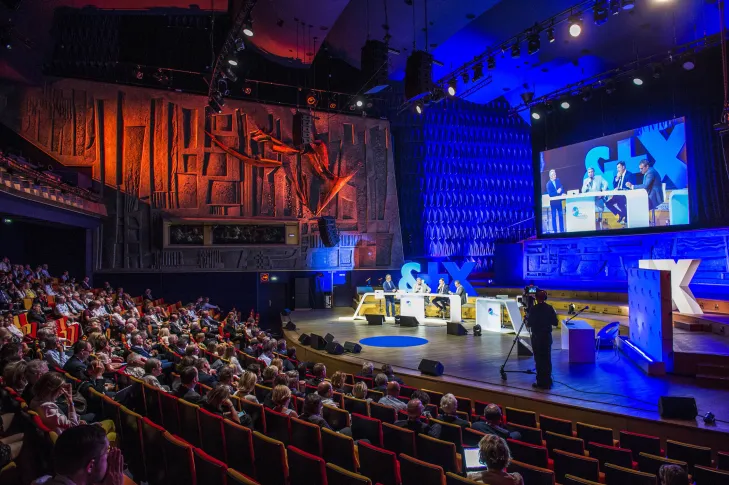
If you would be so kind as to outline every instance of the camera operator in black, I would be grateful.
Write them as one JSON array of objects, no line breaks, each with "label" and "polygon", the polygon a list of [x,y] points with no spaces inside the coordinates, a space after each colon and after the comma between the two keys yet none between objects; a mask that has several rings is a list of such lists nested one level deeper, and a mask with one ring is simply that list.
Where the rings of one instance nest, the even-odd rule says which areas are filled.
[{"label": "camera operator in black", "polygon": [[531,332],[531,340],[536,368],[536,381],[532,386],[536,388],[549,389],[552,385],[551,373],[552,373],[551,353],[552,339],[552,327],[556,327],[558,324],[557,314],[552,306],[546,303],[547,297],[546,291],[542,290],[538,290],[535,295],[537,303],[529,310],[526,324]]}]

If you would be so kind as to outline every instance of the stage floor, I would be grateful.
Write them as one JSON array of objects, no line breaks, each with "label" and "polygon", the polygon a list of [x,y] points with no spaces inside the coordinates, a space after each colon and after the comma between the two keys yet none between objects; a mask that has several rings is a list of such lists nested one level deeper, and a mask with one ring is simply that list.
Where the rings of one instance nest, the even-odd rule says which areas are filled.
[{"label": "stage floor", "polygon": [[[600,350],[595,364],[569,364],[567,352],[561,350],[559,328],[553,334],[553,349],[552,354],[554,387],[548,391],[536,391],[531,386],[536,376],[522,373],[509,373],[507,382],[501,380],[499,370],[513,342],[514,334],[503,335],[485,332],[481,337],[447,335],[445,327],[400,327],[388,322],[383,326],[369,326],[366,321],[340,321],[339,317],[351,316],[353,309],[338,308],[331,310],[296,311],[291,316],[298,330],[286,332],[291,339],[302,333],[331,334],[341,343],[377,336],[414,336],[428,339],[427,345],[406,348],[388,348],[364,346],[361,353],[329,357],[361,362],[390,363],[400,372],[419,374],[418,365],[423,358],[441,361],[445,368],[444,378],[455,383],[513,393],[541,400],[622,414],[645,419],[659,420],[658,400],[661,395],[696,397],[700,416],[711,410],[719,421],[712,429],[729,433],[729,391],[702,387],[692,378],[670,375],[662,377],[649,376],[620,353],[612,350]],[[517,357],[515,348],[506,370],[528,370],[534,368],[532,357]],[[676,348],[684,347],[693,336],[679,331],[676,336]],[[695,426],[706,427],[699,417]],[[717,341],[717,345],[729,343],[728,339],[722,338],[723,342]],[[470,330],[473,324],[463,323]]]}]

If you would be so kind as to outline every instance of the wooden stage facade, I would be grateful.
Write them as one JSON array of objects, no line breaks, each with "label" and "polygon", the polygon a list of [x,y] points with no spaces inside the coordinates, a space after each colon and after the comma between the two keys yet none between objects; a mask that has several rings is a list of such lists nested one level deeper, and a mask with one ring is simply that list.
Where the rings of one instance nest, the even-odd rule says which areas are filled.
[{"label": "wooden stage facade", "polygon": [[[356,374],[364,361],[391,364],[408,385],[469,397],[477,400],[535,411],[542,414],[609,427],[616,431],[629,430],[711,447],[715,450],[729,450],[729,391],[702,386],[696,378],[671,375],[658,377],[648,375],[615,350],[600,350],[595,364],[569,364],[566,351],[561,350],[559,329],[554,331],[552,352],[554,387],[548,391],[534,390],[531,386],[535,375],[517,372],[509,373],[507,382],[501,380],[499,370],[512,344],[515,336],[484,332],[481,337],[448,335],[445,327],[401,327],[388,322],[382,326],[369,326],[365,320],[341,321],[340,317],[352,316],[353,311],[346,307],[330,310],[294,311],[291,317],[298,329],[284,332],[289,343],[295,346],[300,360],[326,363],[330,375],[335,369]],[[405,348],[388,348],[364,346],[360,354],[333,355],[299,345],[298,339],[302,333],[333,334],[338,342],[358,342],[365,337],[402,335],[422,337],[428,341],[425,345]],[[658,400],[661,395],[695,397],[701,414],[694,421],[661,420],[658,411]],[[439,377],[423,375],[417,369],[422,358],[441,361],[446,369],[444,375]],[[517,357],[515,349],[505,369],[524,371],[534,368],[532,357]],[[715,425],[706,425],[701,418],[708,411],[713,412],[718,420]],[[473,324],[465,323],[469,331]]]}]

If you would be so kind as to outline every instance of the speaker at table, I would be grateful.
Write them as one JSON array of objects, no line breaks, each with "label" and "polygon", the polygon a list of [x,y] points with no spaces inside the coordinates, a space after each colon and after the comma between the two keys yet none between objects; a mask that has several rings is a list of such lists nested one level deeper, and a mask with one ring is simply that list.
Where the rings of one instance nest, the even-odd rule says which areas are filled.
[{"label": "speaker at table", "polygon": [[661,396],[659,399],[659,413],[661,418],[672,419],[694,420],[698,414],[697,404],[695,398],[689,397]]},{"label": "speaker at table", "polygon": [[382,315],[369,315],[371,314],[365,315],[366,319],[367,319],[368,325],[383,325],[384,320],[384,316]]},{"label": "speaker at table", "polygon": [[427,359],[422,359],[419,365],[418,369],[424,374],[432,375],[437,376],[441,376],[444,372],[444,366],[440,361],[436,361]]},{"label": "speaker at table", "polygon": [[356,353],[360,353],[363,347],[359,344],[354,342],[346,341],[344,344],[344,350],[345,352]]},{"label": "speaker at table", "polygon": [[327,343],[324,338],[319,335],[311,333],[311,340],[310,344],[311,348],[315,349],[316,350],[325,350],[327,346]]},{"label": "speaker at table", "polygon": [[298,340],[299,340],[299,343],[305,346],[310,345],[311,339],[310,335],[309,335],[305,333],[303,334],[301,334]]},{"label": "speaker at table", "polygon": [[336,355],[340,355],[344,353],[344,347],[336,341],[332,341],[327,343],[326,348],[327,353]]}]

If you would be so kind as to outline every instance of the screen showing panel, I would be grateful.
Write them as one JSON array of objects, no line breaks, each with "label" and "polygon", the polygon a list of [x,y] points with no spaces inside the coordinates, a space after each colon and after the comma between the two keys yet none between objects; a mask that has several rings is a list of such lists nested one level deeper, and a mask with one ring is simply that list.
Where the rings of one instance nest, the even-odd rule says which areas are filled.
[{"label": "screen showing panel", "polygon": [[607,232],[628,229],[650,229],[659,227],[686,225],[690,223],[687,172],[686,121],[683,117],[570,145],[540,152],[539,179],[534,182],[540,186],[541,200],[537,217],[541,221],[540,232],[543,236],[566,233]]}]

